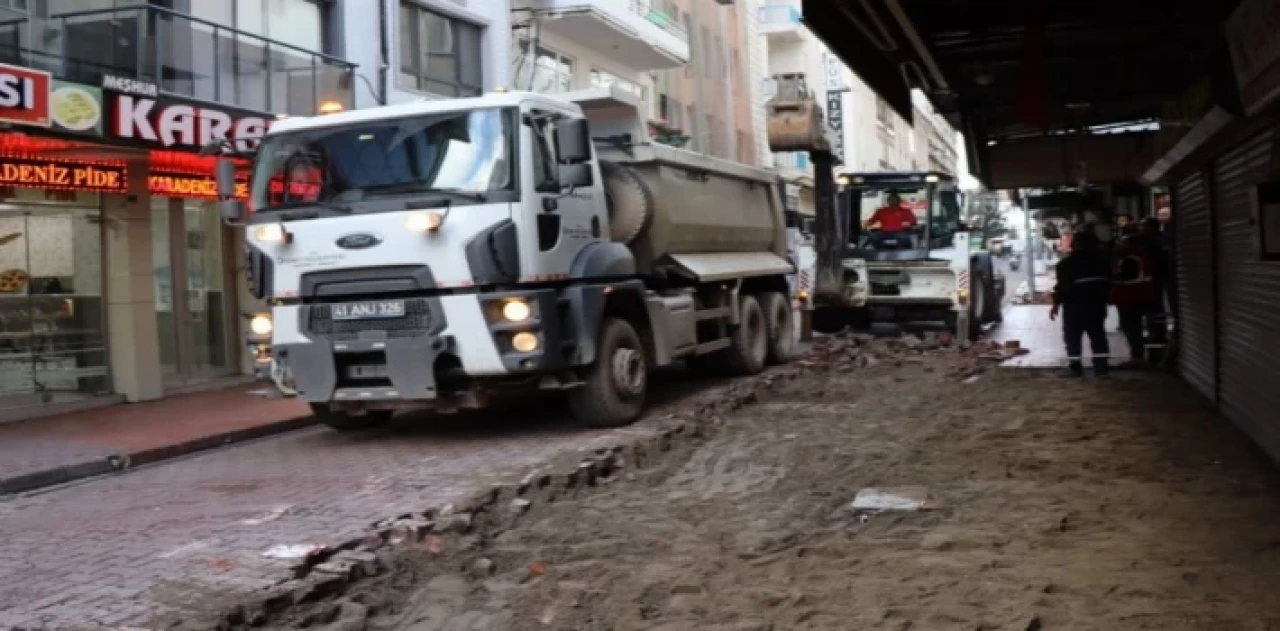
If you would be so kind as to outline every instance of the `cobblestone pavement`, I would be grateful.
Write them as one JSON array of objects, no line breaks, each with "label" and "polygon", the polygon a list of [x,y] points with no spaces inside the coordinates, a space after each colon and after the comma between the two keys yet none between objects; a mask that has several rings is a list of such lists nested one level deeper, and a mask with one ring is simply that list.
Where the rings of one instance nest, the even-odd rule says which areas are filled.
[{"label": "cobblestone pavement", "polygon": [[[26,496],[0,502],[0,628],[86,629],[135,625],[159,615],[205,612],[202,607],[285,579],[291,563],[263,556],[271,547],[335,542],[357,536],[374,521],[462,500],[497,478],[513,475],[562,453],[608,446],[629,437],[655,431],[650,423],[607,432],[580,430],[565,418],[562,407],[554,405],[529,413],[432,419],[410,416],[381,432],[345,436],[325,429],[311,429]],[[674,401],[715,383],[676,377],[664,378],[652,417],[660,414],[663,403]]]}]

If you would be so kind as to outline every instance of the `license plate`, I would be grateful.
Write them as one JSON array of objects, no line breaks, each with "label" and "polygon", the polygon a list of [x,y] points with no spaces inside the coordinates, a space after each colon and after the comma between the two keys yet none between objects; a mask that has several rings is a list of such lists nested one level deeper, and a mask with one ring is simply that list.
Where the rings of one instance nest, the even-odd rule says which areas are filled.
[{"label": "license plate", "polygon": [[360,302],[332,304],[331,309],[331,319],[336,320],[355,320],[400,318],[405,315],[404,301],[366,301]]}]

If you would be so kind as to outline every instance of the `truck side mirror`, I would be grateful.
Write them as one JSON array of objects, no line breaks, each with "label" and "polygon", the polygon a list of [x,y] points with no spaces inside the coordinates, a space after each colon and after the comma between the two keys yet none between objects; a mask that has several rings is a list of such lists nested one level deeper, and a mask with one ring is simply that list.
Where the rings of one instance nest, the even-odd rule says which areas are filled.
[{"label": "truck side mirror", "polygon": [[571,189],[579,187],[590,187],[593,183],[593,174],[590,163],[578,163],[574,164],[563,164],[558,167],[558,180],[562,188],[567,188]]},{"label": "truck side mirror", "polygon": [[219,158],[216,163],[215,172],[217,188],[217,192],[220,199],[229,199],[235,197],[236,179],[236,165],[232,160],[225,158]]},{"label": "truck side mirror", "polygon": [[588,123],[586,119],[578,118],[560,120],[555,125],[555,145],[558,158],[561,163],[571,165],[589,161],[592,156],[592,142]]}]

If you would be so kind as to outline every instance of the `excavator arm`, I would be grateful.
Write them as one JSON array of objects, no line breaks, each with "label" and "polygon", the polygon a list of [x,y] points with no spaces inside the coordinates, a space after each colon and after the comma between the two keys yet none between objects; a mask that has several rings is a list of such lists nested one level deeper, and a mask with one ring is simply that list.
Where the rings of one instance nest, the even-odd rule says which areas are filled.
[{"label": "excavator arm", "polygon": [[814,244],[817,257],[814,287],[814,302],[826,302],[844,295],[842,256],[848,240],[845,228],[838,215],[836,201],[835,160],[823,110],[810,90],[802,73],[776,74],[773,79],[777,88],[775,95],[767,104],[768,113],[768,139],[771,150],[777,152],[808,152],[813,168],[815,203]]}]

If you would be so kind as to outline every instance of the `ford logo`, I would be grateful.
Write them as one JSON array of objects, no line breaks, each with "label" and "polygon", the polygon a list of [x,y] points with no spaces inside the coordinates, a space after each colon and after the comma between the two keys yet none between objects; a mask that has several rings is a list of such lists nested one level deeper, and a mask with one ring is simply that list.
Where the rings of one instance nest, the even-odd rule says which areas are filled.
[{"label": "ford logo", "polygon": [[382,239],[377,235],[369,233],[355,233],[340,237],[335,243],[339,248],[348,249],[364,249],[376,246],[382,243]]}]

